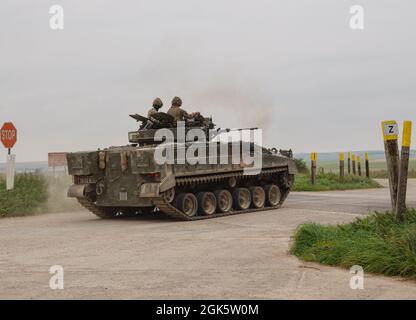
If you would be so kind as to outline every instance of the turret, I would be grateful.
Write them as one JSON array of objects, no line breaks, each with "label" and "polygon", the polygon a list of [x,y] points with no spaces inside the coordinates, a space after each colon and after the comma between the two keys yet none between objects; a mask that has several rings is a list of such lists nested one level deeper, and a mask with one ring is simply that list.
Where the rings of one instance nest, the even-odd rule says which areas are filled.
[{"label": "turret", "polygon": [[[166,129],[171,131],[176,143],[178,140],[178,123],[174,121],[173,117],[163,112],[159,112],[153,115],[150,119],[146,117],[137,114],[129,115],[141,124],[138,130],[129,132],[129,142],[133,144],[145,145],[150,144],[159,144],[164,141],[155,141],[154,137],[157,131],[161,129]],[[184,120],[185,132],[185,136],[188,131],[192,129],[198,129],[203,130],[208,140],[210,138],[210,130],[215,129],[215,125],[212,121],[212,118],[206,118],[197,113]]]}]

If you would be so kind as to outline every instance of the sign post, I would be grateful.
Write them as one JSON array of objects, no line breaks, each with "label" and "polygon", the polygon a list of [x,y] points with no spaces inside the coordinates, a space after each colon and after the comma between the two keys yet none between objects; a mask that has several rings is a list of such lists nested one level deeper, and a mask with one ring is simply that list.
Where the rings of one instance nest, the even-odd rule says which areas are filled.
[{"label": "sign post", "polygon": [[8,154],[10,155],[7,156],[6,171],[6,190],[11,190],[14,188],[15,172],[15,155]]},{"label": "sign post", "polygon": [[15,144],[17,140],[17,131],[12,122],[7,122],[3,124],[0,130],[0,137],[1,141],[6,149],[8,149],[7,161],[6,166],[6,189],[11,191],[14,187],[15,165],[15,155],[11,155],[11,150]]},{"label": "sign post", "polygon": [[406,209],[406,193],[407,189],[408,169],[410,152],[412,121],[404,121],[402,141],[402,145],[401,154],[399,174],[397,196],[396,211],[396,215],[398,219],[403,219]]},{"label": "sign post", "polygon": [[396,121],[392,120],[393,121],[384,121],[381,123],[381,127],[383,135],[386,159],[389,178],[390,193],[391,197],[392,211],[394,213],[396,212],[397,192],[398,188],[399,164],[399,158],[398,139],[399,131],[398,126]]}]

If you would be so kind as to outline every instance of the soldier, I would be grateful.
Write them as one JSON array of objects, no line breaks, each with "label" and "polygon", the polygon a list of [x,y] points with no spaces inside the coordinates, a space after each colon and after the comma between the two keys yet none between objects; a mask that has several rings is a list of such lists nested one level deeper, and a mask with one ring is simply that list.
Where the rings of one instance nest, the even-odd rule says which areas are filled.
[{"label": "soldier", "polygon": [[172,100],[172,105],[168,111],[167,113],[173,117],[175,122],[179,121],[183,121],[188,117],[188,113],[184,110],[181,108],[180,108],[182,104],[182,100],[179,97],[175,96]]},{"label": "soldier", "polygon": [[152,108],[148,111],[148,114],[147,116],[150,120],[154,114],[158,113],[158,111],[163,105],[163,103],[161,99],[159,98],[155,98],[153,102]]}]

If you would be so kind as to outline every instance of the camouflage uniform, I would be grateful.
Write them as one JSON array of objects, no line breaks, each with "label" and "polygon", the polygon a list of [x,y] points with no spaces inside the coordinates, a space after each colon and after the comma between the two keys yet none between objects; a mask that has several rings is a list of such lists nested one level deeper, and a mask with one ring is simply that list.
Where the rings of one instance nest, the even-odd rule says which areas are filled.
[{"label": "camouflage uniform", "polygon": [[147,119],[148,118],[150,119],[154,114],[158,113],[158,111],[163,105],[163,103],[160,98],[156,98],[153,102],[152,108],[148,111]]},{"label": "camouflage uniform", "polygon": [[188,117],[188,113],[180,107],[182,104],[182,100],[178,97],[174,97],[172,101],[172,105],[170,109],[169,109],[167,113],[173,117],[175,122],[179,121],[183,121],[184,119]]}]

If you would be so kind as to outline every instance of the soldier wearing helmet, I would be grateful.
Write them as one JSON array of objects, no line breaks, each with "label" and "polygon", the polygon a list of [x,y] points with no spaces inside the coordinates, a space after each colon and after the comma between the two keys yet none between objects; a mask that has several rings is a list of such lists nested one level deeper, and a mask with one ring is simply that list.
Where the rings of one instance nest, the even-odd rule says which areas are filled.
[{"label": "soldier wearing helmet", "polygon": [[173,117],[175,122],[179,121],[183,121],[188,117],[188,113],[184,110],[181,108],[180,108],[182,104],[182,100],[179,97],[175,96],[172,100],[172,105],[168,111],[167,113]]},{"label": "soldier wearing helmet", "polygon": [[163,105],[163,103],[161,99],[159,98],[155,98],[153,102],[152,107],[148,112],[147,118],[148,117],[150,120],[154,114],[158,113],[158,111]]}]

